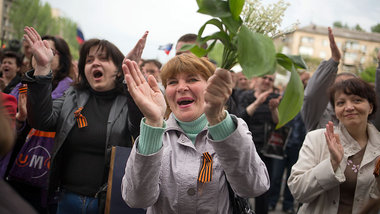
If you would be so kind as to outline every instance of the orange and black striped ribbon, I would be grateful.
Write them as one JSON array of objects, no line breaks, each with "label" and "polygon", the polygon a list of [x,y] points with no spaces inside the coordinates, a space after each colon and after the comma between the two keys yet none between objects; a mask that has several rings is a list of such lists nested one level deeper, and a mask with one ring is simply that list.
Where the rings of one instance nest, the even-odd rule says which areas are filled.
[{"label": "orange and black striped ribbon", "polygon": [[78,124],[78,127],[81,128],[86,127],[88,124],[86,119],[81,113],[81,112],[83,109],[83,107],[81,107],[77,109],[74,113],[76,119]]},{"label": "orange and black striped ribbon", "polygon": [[206,183],[211,181],[212,179],[212,167],[213,163],[211,155],[207,152],[203,153],[203,163],[200,172],[199,171],[198,181],[202,183]]},{"label": "orange and black striped ribbon", "polygon": [[26,94],[27,92],[27,85],[24,85],[20,87],[19,90],[19,94]]}]

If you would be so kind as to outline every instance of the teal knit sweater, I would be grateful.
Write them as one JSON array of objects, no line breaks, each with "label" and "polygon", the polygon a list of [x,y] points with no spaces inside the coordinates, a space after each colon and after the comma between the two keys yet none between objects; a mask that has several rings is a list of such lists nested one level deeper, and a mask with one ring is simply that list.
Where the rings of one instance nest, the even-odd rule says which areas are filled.
[{"label": "teal knit sweater", "polygon": [[[195,143],[196,136],[203,130],[206,125],[208,126],[208,130],[211,136],[215,140],[222,140],[229,136],[236,128],[236,126],[228,112],[226,110],[226,118],[221,122],[215,125],[209,126],[206,116],[203,114],[197,119],[193,121],[189,122],[183,122],[179,120],[175,117],[178,124],[183,130],[192,142]],[[150,126],[145,123],[145,118],[143,118],[141,122],[139,143],[138,144],[138,149],[139,153],[146,155],[152,154],[157,152],[161,149],[162,145],[162,137],[166,127],[166,124],[164,120],[163,127],[154,127]]]}]

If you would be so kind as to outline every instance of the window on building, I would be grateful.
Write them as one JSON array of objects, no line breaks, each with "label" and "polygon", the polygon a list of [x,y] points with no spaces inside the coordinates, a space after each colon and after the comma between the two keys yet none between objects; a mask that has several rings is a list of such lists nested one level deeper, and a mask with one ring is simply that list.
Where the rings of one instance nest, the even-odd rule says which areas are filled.
[{"label": "window on building", "polygon": [[363,45],[361,46],[361,50],[363,53],[366,52],[366,47],[367,46]]},{"label": "window on building", "polygon": [[323,40],[322,41],[322,46],[326,47],[327,46],[329,45],[329,41],[325,39]]},{"label": "window on building", "polygon": [[312,44],[314,42],[314,38],[310,37],[302,37],[301,40],[302,43],[307,44]]},{"label": "window on building", "polygon": [[341,49],[342,49],[342,43],[340,42],[336,42],[338,48]]},{"label": "window on building", "polygon": [[325,51],[321,51],[319,56],[321,57],[319,58],[326,59],[326,52]]},{"label": "window on building", "polygon": [[347,52],[346,54],[345,52],[344,59],[344,60],[346,64],[356,64],[354,63],[358,61],[355,61],[359,58],[358,57],[357,53]]},{"label": "window on building", "polygon": [[360,60],[360,64],[364,64],[365,62],[365,56],[362,56]]},{"label": "window on building", "polygon": [[361,47],[357,41],[346,41],[345,45],[347,49],[358,50],[362,49],[361,48]]},{"label": "window on building", "polygon": [[304,55],[312,56],[314,51],[314,49],[312,47],[300,46],[299,50],[299,54]]}]

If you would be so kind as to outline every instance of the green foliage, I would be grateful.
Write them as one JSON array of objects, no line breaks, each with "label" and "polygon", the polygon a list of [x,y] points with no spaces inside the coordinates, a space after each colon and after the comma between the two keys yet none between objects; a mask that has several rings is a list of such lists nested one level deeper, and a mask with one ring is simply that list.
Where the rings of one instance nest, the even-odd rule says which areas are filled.
[{"label": "green foliage", "polygon": [[353,29],[357,31],[364,32],[366,31],[358,24],[356,24],[356,25]]},{"label": "green foliage", "polygon": [[216,62],[218,67],[221,67],[222,61],[222,56],[224,47],[222,43],[218,42],[217,42],[212,50],[208,53],[208,57]]},{"label": "green foliage", "polygon": [[262,76],[269,73],[274,73],[274,69],[273,69],[275,65],[276,55],[274,44],[270,38],[261,34],[250,31],[247,27],[243,25],[238,35],[238,59],[240,64],[243,69],[243,74],[249,79],[254,76]]},{"label": "green foliage", "polygon": [[230,0],[229,3],[229,7],[232,14],[232,16],[235,20],[239,20],[240,18],[240,14],[242,11],[245,1],[246,0]]},{"label": "green foliage", "polygon": [[14,0],[9,13],[10,21],[12,25],[14,32],[14,36],[18,39],[22,39],[24,32],[24,26],[31,26],[35,28],[40,35],[58,35],[66,40],[69,45],[72,54],[75,60],[79,58],[79,45],[76,40],[76,30],[77,24],[69,19],[62,17],[56,18],[52,17],[51,7],[48,3],[42,4],[41,0]]},{"label": "green foliage", "polygon": [[248,28],[254,32],[260,33],[268,36],[274,38],[282,35],[288,31],[282,32],[284,31],[279,30],[285,11],[290,4],[283,1],[285,0],[280,0],[276,3],[272,4],[269,4],[265,7],[262,5],[261,0],[247,0],[247,1],[243,10],[242,15],[245,24]]},{"label": "green foliage", "polygon": [[369,67],[368,67],[362,71],[359,75],[361,78],[367,82],[375,83],[373,82],[375,82],[376,74],[376,66],[371,66]]},{"label": "green foliage", "polygon": [[333,27],[338,28],[343,28],[343,25],[341,21],[336,21],[333,23]]},{"label": "green foliage", "polygon": [[373,32],[380,33],[380,23],[378,23],[378,24],[371,27],[371,32]]},{"label": "green foliage", "polygon": [[[218,51],[212,52],[215,54],[220,53],[223,47],[220,67],[230,70],[235,64],[239,63],[243,69],[243,74],[249,78],[255,76],[260,76],[274,73],[277,65],[278,64],[289,70],[292,74],[283,98],[279,107],[279,122],[276,128],[279,128],[296,116],[302,106],[303,98],[303,85],[295,68],[307,68],[306,64],[300,56],[296,56],[276,55],[276,51],[272,40],[267,36],[269,32],[276,32],[271,28],[265,28],[262,26],[272,26],[271,24],[263,23],[259,24],[257,30],[253,31],[241,20],[240,15],[243,0],[197,0],[199,8],[198,12],[214,17],[199,28],[196,44],[185,46],[181,50],[189,50],[198,56],[203,56],[211,52],[214,47],[218,47]],[[208,25],[214,26],[219,30],[208,36],[203,36],[203,32]],[[207,42],[212,42],[208,49],[204,49],[200,47]],[[257,20],[272,20],[265,17],[265,19],[254,19]]]},{"label": "green foliage", "polygon": [[304,88],[301,80],[298,73],[295,68],[294,63],[292,66],[291,72],[291,76],[285,91],[285,93],[280,104],[278,109],[279,113],[279,121],[277,125],[276,124],[276,129],[280,128],[283,126],[296,116],[301,109],[303,101],[304,95]]},{"label": "green foliage", "polygon": [[344,25],[341,21],[336,21],[333,23],[333,27],[338,28],[349,29],[349,27],[346,22]]}]

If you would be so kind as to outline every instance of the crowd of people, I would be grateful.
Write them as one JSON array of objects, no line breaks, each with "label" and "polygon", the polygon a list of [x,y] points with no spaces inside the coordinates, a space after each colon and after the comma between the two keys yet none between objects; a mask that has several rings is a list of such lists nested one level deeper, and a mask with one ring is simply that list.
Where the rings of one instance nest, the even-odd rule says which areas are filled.
[{"label": "crowd of people", "polygon": [[[1,54],[0,81],[0,126],[5,133],[0,135],[0,184],[2,194],[10,195],[0,205],[0,213],[58,213],[104,213],[107,194],[107,184],[113,146],[132,147],[122,180],[121,193],[126,205],[135,208],[145,208],[147,213],[237,213],[233,197],[241,198],[256,214],[266,214],[276,209],[283,189],[282,209],[283,213],[379,213],[380,179],[373,174],[380,159],[380,115],[378,110],[380,87],[380,51],[375,87],[351,73],[337,73],[341,57],[331,29],[327,32],[330,43],[331,59],[322,62],[313,75],[304,71],[299,74],[305,89],[304,103],[299,114],[281,129],[281,155],[274,155],[267,151],[279,119],[278,108],[284,91],[275,87],[276,73],[248,79],[241,73],[218,68],[207,56],[200,58],[181,48],[184,44],[196,44],[197,34],[186,34],[177,40],[175,56],[163,65],[157,59],[141,59],[148,33],[147,31],[126,56],[113,44],[107,40],[89,39],[81,45],[78,62],[73,59],[66,41],[58,36],[41,35],[32,27],[25,27],[22,53],[7,51]],[[35,153],[37,146],[42,151]],[[282,181],[285,172],[286,183]]]}]

